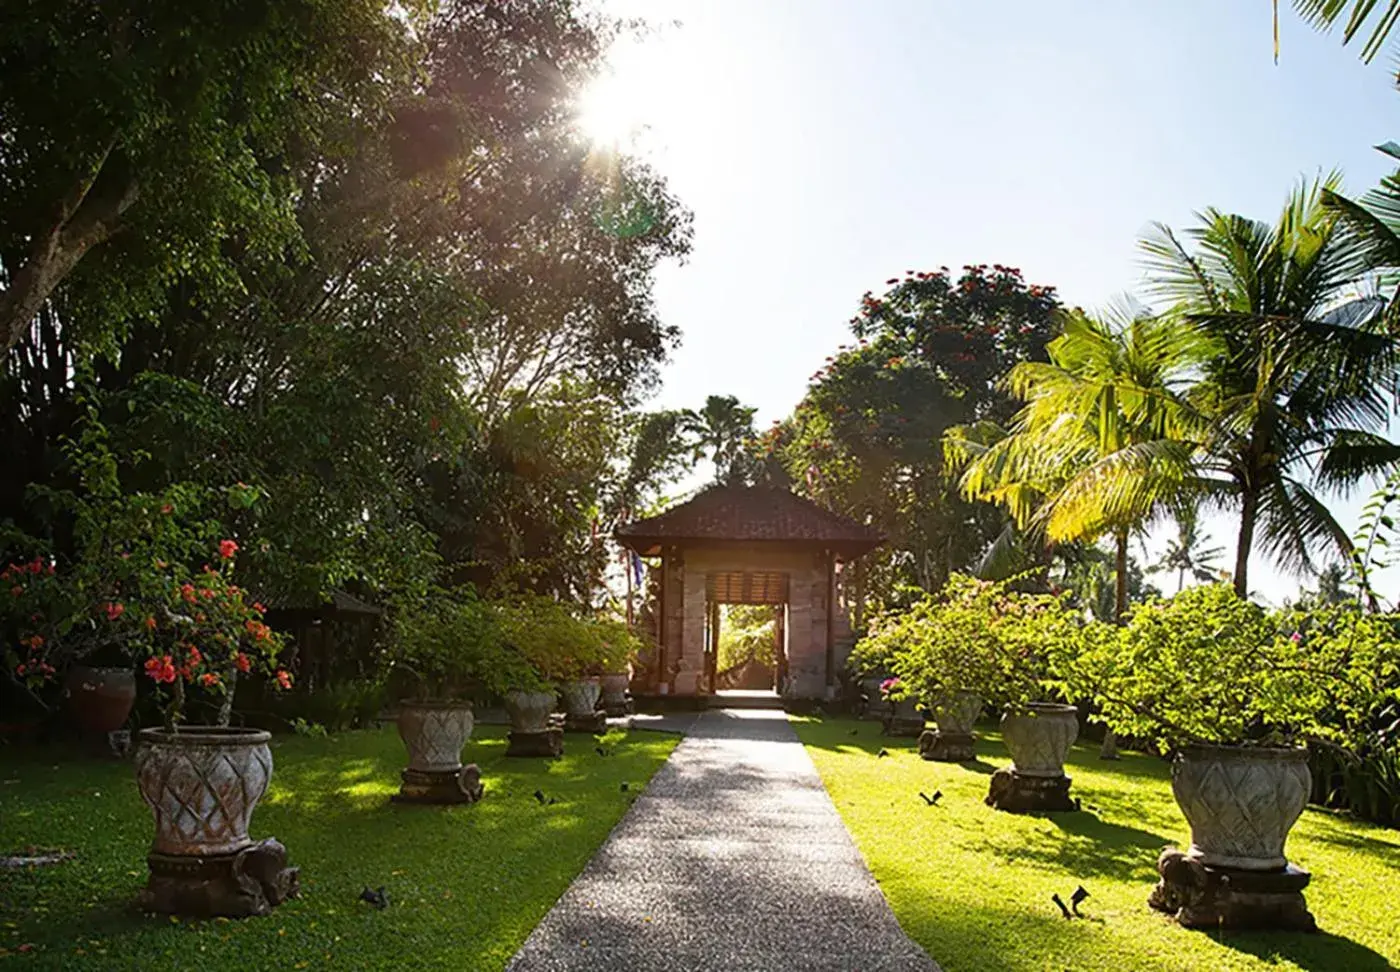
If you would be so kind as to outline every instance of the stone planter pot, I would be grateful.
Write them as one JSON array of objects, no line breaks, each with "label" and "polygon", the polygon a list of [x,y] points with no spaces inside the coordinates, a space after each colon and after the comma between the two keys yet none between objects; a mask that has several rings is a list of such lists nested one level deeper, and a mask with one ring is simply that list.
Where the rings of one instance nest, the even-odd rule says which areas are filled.
[{"label": "stone planter pot", "polygon": [[1024,712],[1006,712],[1000,722],[1005,743],[1013,760],[1012,771],[1024,777],[1056,778],[1064,775],[1064,761],[1079,732],[1077,709],[1071,705],[1048,703],[1030,703]]},{"label": "stone planter pot", "polygon": [[1184,748],[1172,765],[1172,790],[1191,829],[1191,844],[1187,856],[1205,865],[1251,871],[1274,871],[1286,868],[1285,839],[1305,808],[1311,785],[1305,748],[1255,748],[1220,746],[1192,746]]},{"label": "stone planter pot", "polygon": [[554,692],[527,692],[514,690],[507,693],[504,702],[510,718],[511,730],[508,735],[509,744],[505,755],[515,757],[554,757],[563,753],[563,729],[550,725],[550,717],[554,709],[555,697]]},{"label": "stone planter pot", "polygon": [[160,728],[142,729],[135,762],[138,786],[156,821],[152,852],[180,856],[204,856],[234,853],[251,845],[247,830],[253,810],[266,791],[274,769],[266,731],[221,727],[195,726],[172,733]]},{"label": "stone planter pot", "polygon": [[273,838],[255,844],[248,836],[250,816],[269,785],[273,769],[267,731],[224,727],[194,726],[174,733],[163,729],[143,729],[135,761],[138,787],[155,820],[155,834],[148,859],[150,878],[139,902],[147,910],[204,917],[219,915],[238,917],[263,914],[298,891],[298,869],[285,867],[287,850]]},{"label": "stone planter pot", "polygon": [[604,674],[601,678],[602,706],[607,715],[613,717],[626,715],[629,710],[629,702],[627,695],[631,677],[625,672]]},{"label": "stone planter pot", "polygon": [[566,715],[573,717],[589,717],[595,712],[602,689],[601,679],[595,675],[563,683],[561,690]]},{"label": "stone planter pot", "polygon": [[397,730],[409,754],[409,769],[421,772],[457,772],[462,768],[461,753],[472,732],[474,725],[473,709],[470,702],[412,700],[403,702],[397,721]]},{"label": "stone planter pot", "polygon": [[940,732],[952,735],[970,735],[974,725],[983,708],[983,699],[972,691],[958,690],[944,695],[935,700],[931,708],[934,722]]},{"label": "stone planter pot", "polygon": [[972,729],[982,708],[982,698],[971,691],[959,690],[943,694],[933,702],[931,711],[937,729],[921,733],[919,747],[920,755],[927,760],[950,762],[970,761],[976,758],[975,745]]},{"label": "stone planter pot", "polygon": [[464,767],[461,761],[461,751],[470,737],[475,722],[471,702],[410,700],[402,703],[396,726],[409,754],[409,766],[401,773],[401,788],[393,799],[397,801],[435,804],[474,802],[480,799],[483,793],[478,766],[472,764]]},{"label": "stone planter pot", "polygon": [[81,729],[94,733],[116,732],[124,727],[136,699],[136,682],[133,670],[122,668],[95,668],[76,664],[70,670],[65,681],[64,691],[68,710],[74,721]]},{"label": "stone planter pot", "polygon": [[555,694],[551,692],[527,692],[512,690],[506,694],[504,701],[513,731],[525,733],[542,732],[548,728],[550,715],[554,710]]},{"label": "stone planter pot", "polygon": [[897,701],[887,703],[883,732],[887,735],[896,736],[919,737],[924,730],[925,720],[918,701],[913,699],[902,699]]}]

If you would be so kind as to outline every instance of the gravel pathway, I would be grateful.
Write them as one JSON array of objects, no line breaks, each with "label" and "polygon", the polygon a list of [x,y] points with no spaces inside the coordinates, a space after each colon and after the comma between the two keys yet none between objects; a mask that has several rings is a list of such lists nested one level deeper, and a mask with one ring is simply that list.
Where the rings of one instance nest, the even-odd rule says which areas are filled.
[{"label": "gravel pathway", "polygon": [[781,711],[719,710],[703,713],[612,834],[511,961],[507,972],[652,972],[656,970],[748,972],[796,970],[818,972],[939,972],[930,958],[904,935],[839,817],[807,753]]}]

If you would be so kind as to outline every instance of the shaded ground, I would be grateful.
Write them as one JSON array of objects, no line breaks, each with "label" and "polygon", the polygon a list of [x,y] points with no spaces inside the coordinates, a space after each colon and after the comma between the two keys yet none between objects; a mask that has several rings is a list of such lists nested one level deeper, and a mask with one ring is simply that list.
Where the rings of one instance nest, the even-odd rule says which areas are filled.
[{"label": "shaded ground", "polygon": [[[673,736],[635,731],[603,757],[590,736],[569,736],[567,756],[557,761],[504,759],[504,728],[480,727],[463,756],[482,765],[488,795],[479,805],[448,808],[391,805],[406,754],[393,729],[345,733],[326,739],[276,739],[274,786],[253,817],[253,837],[277,836],[303,871],[303,895],[264,919],[178,923],[134,913],[130,903],[143,880],[152,823],[127,763],[63,762],[55,751],[0,751],[0,851],[31,845],[72,849],[77,858],[57,867],[0,873],[0,957],[7,967],[82,969],[296,969],[303,968],[500,970],[587,861],[677,743]],[[378,912],[356,899],[364,886],[385,886],[391,907]],[[558,801],[541,807],[532,795],[537,788]]]},{"label": "shaded ground", "polygon": [[[991,770],[1010,762],[995,731],[983,730],[978,741],[978,762],[960,765],[925,762],[918,757],[914,741],[883,738],[878,724],[845,720],[804,720],[795,724],[836,805],[904,929],[950,972],[1027,972],[1043,970],[1240,970],[1289,969],[1369,972],[1400,967],[1400,833],[1310,809],[1289,838],[1288,857],[1314,874],[1306,898],[1324,933],[1316,935],[1184,931],[1145,906],[1156,877],[1154,862],[1163,845],[1185,843],[1187,827],[1171,795],[1167,763],[1134,753],[1113,764],[1097,760],[1097,746],[1076,746],[1068,769],[1085,810],[1076,814],[1019,816],[997,812],[982,804]],[[1080,883],[1093,895],[1083,904],[1084,920],[1065,921],[1050,896],[1057,892],[1065,901]],[[937,806],[927,806],[918,792],[945,794]]]},{"label": "shaded ground", "polygon": [[666,765],[509,967],[511,972],[697,970],[840,972],[937,972],[933,963],[902,933],[830,801],[811,762],[781,710],[712,710],[700,716]]}]

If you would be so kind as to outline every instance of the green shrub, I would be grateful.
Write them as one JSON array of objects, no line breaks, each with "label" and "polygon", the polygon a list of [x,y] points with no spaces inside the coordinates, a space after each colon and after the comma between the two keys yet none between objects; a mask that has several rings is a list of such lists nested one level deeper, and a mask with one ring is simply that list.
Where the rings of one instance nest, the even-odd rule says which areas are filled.
[{"label": "green shrub", "polygon": [[1011,587],[1013,581],[991,582],[954,574],[940,592],[923,596],[906,609],[873,619],[869,633],[852,651],[852,666],[859,675],[890,672],[899,679],[890,696],[928,703],[945,694],[960,690],[973,691],[987,701],[1012,708],[1053,697],[1059,675],[1079,653],[1086,624],[1068,605],[1065,596],[1019,592]]},{"label": "green shrub", "polygon": [[468,587],[454,591],[436,590],[416,603],[396,605],[392,618],[387,659],[391,673],[405,672],[413,677],[416,698],[479,700],[504,693],[530,676],[530,663],[509,641],[500,613]]},{"label": "green shrub", "polygon": [[727,671],[753,660],[766,667],[773,667],[776,662],[776,651],[774,625],[776,610],[770,605],[733,605],[727,610],[720,632],[717,665],[718,671]]},{"label": "green shrub", "polygon": [[1101,709],[1101,721],[1122,734],[1153,740],[1167,750],[1193,743],[1237,745],[1292,745],[1311,738],[1353,753],[1364,748],[1375,715],[1395,700],[1400,664],[1394,618],[1362,615],[1346,607],[1316,612],[1271,612],[1238,597],[1225,584],[1191,588],[1168,600],[1151,601],[1135,608],[1124,628],[1097,627],[1067,680],[1070,689],[1091,696]]}]

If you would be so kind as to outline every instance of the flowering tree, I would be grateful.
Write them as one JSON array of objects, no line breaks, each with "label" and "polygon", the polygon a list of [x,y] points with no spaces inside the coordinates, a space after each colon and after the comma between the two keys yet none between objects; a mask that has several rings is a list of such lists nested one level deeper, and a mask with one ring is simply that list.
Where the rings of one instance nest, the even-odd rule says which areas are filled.
[{"label": "flowering tree", "polygon": [[799,489],[830,506],[880,528],[891,540],[882,552],[868,557],[875,571],[875,589],[891,591],[899,580],[935,590],[952,570],[969,568],[999,531],[1004,517],[986,504],[964,501],[944,467],[940,441],[949,427],[988,420],[1005,423],[1016,409],[998,382],[1018,361],[1045,360],[1045,345],[1054,335],[1058,301],[1053,288],[1026,284],[1018,269],[974,264],[955,278],[946,267],[930,272],[907,271],[903,278],[891,278],[882,297],[867,291],[850,323],[857,343],[839,348],[812,377],[805,397],[790,419],[759,437],[762,458],[779,463]]}]

